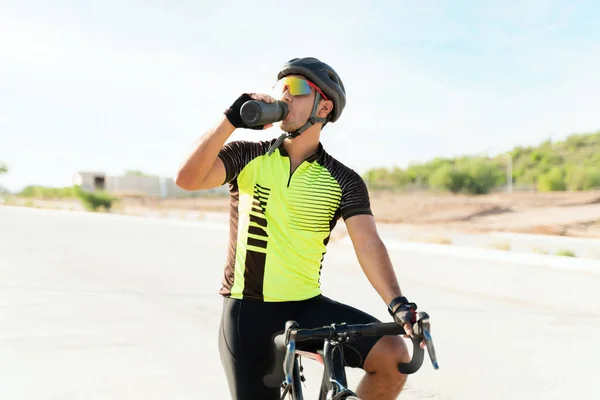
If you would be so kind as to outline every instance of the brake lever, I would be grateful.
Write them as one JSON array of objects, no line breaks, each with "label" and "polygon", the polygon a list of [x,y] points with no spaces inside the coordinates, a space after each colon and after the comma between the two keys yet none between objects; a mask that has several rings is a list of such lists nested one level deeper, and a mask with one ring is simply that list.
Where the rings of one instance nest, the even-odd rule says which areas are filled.
[{"label": "brake lever", "polygon": [[438,370],[439,366],[431,333],[431,325],[429,321],[429,315],[425,312],[422,311],[417,313],[417,321],[414,328],[416,334],[422,336],[425,342],[428,354],[432,363],[434,370]]},{"label": "brake lever", "polygon": [[428,328],[424,328],[423,331],[424,336],[427,350],[428,353],[434,369],[437,370],[439,369],[439,365],[437,359],[436,352],[435,354],[435,349],[431,335]]},{"label": "brake lever", "polygon": [[284,360],[284,371],[285,379],[287,384],[292,384],[292,374],[294,363],[295,354],[296,348],[296,339],[297,329],[294,327],[289,327],[287,331],[286,343],[286,354]]}]

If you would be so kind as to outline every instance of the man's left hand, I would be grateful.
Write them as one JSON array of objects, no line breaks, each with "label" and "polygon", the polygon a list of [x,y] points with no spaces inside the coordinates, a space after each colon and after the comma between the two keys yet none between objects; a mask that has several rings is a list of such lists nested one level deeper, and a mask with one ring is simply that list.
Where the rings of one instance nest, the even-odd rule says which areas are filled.
[{"label": "man's left hand", "polygon": [[[406,338],[414,338],[413,325],[416,321],[416,311],[413,304],[402,304],[396,308],[394,312],[393,317],[396,323],[404,328],[406,334],[403,336]],[[425,348],[426,345],[424,339],[420,344],[420,348]]]}]

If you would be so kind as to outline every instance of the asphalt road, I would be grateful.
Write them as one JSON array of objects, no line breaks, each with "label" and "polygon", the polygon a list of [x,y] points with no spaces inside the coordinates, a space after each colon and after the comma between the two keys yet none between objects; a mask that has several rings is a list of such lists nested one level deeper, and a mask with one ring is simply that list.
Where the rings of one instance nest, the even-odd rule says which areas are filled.
[{"label": "asphalt road", "polygon": [[[222,225],[170,220],[0,207],[0,399],[229,399],[216,345],[221,299],[217,294],[226,252],[227,229]],[[410,377],[401,399],[600,399],[600,388],[596,383],[600,350],[600,274],[428,254],[391,251],[403,291],[430,315],[441,370],[434,371],[427,358],[421,370]],[[332,242],[326,255],[323,276],[325,294],[386,318],[386,309],[363,275],[350,246]],[[318,365],[307,360],[307,398],[311,398],[320,382]],[[349,369],[349,382],[354,385],[362,373]]]}]

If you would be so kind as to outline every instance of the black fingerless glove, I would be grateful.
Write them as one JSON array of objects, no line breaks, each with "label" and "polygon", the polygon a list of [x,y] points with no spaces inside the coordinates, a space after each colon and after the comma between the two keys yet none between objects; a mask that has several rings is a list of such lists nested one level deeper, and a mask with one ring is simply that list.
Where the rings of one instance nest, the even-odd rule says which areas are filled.
[{"label": "black fingerless glove", "polygon": [[[416,320],[416,314],[417,304],[410,302],[404,297],[399,297],[392,300],[388,306],[388,311],[393,318],[394,318],[395,322],[402,326],[405,323],[414,323]],[[397,304],[399,306],[396,308]]]},{"label": "black fingerless glove", "polygon": [[250,126],[246,125],[243,121],[241,117],[240,112],[242,105],[246,102],[252,99],[249,93],[244,93],[228,108],[225,110],[224,114],[230,122],[235,128],[241,128],[259,130],[263,129],[265,125]]},{"label": "black fingerless glove", "polygon": [[394,321],[399,325],[402,326],[406,323],[414,324],[416,321],[416,313],[415,309],[411,305],[405,304],[401,304],[396,310],[393,314]]}]

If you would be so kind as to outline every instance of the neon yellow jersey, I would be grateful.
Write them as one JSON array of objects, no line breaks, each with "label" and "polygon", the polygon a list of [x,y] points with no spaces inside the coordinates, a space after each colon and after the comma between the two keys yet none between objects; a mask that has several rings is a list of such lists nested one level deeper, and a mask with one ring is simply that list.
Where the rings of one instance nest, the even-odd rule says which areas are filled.
[{"label": "neon yellow jersey", "polygon": [[289,157],[281,145],[270,156],[266,153],[274,140],[257,142],[234,141],[225,145],[218,155],[224,163],[230,195],[230,232],[229,249],[220,291],[221,295],[236,298],[250,298],[268,302],[305,300],[321,293],[320,280],[322,264],[331,232],[340,216],[345,219],[358,214],[372,214],[368,192],[363,180],[357,173],[329,155],[320,143],[317,153],[302,162],[291,174]]}]

